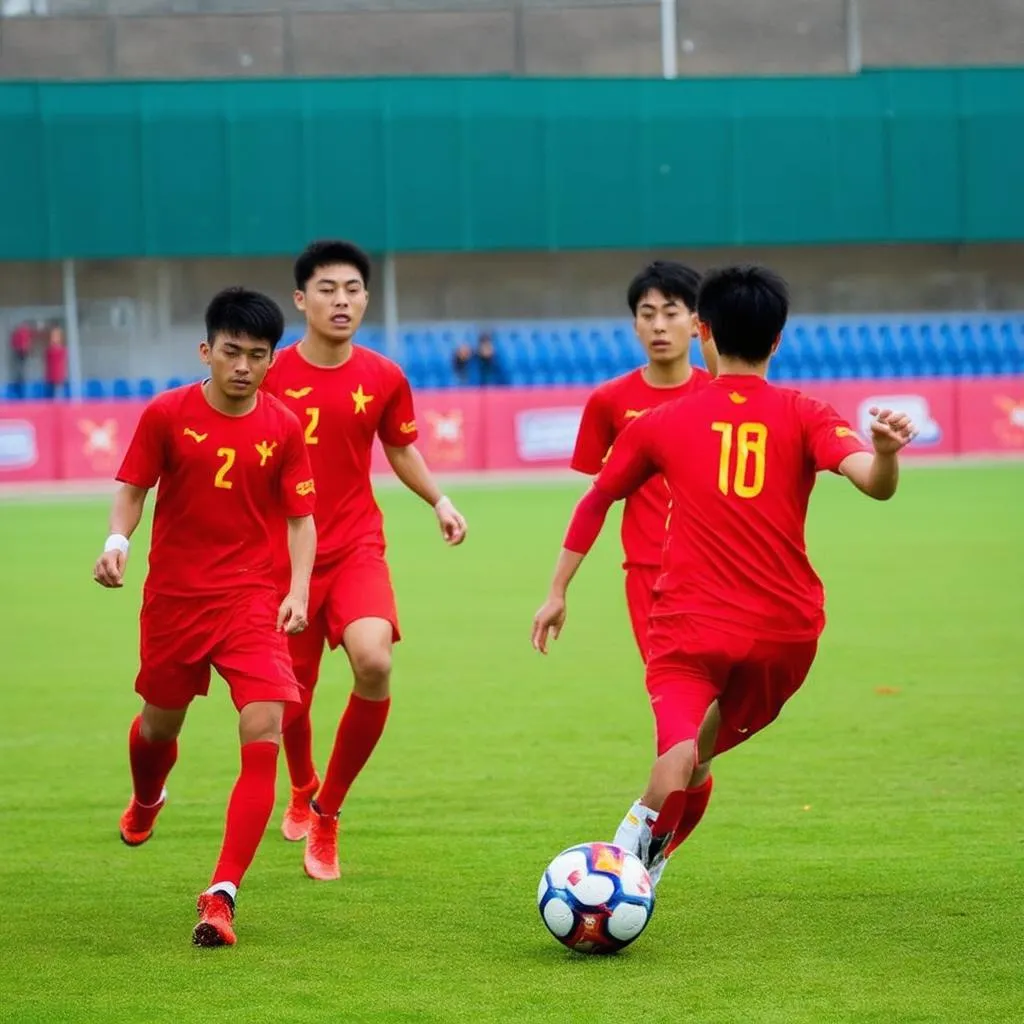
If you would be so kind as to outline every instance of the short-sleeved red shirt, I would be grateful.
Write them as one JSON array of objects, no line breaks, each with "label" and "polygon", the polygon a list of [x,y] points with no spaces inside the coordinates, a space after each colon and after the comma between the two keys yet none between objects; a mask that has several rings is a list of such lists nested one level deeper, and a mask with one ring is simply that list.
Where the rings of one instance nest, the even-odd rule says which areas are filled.
[{"label": "short-sleeved red shirt", "polygon": [[[711,376],[703,369],[693,368],[690,378],[678,387],[658,388],[646,383],[641,368],[605,382],[595,389],[587,401],[578,432],[571,465],[574,470],[592,476],[599,473],[615,440],[630,423],[653,408],[700,390],[710,382]],[[670,506],[668,486],[662,477],[650,479],[627,499],[623,513],[621,539],[626,566],[660,566]]]},{"label": "short-sleeved red shirt", "polygon": [[867,449],[852,427],[829,406],[793,390],[776,387],[757,376],[731,375],[718,377],[700,392],[656,409],[629,426],[618,439],[594,486],[612,498],[628,497],[656,474],[665,475],[673,503],[667,540],[651,618],[681,614],[707,621],[722,630],[763,639],[798,641],[817,637],[824,626],[824,591],[806,553],[805,526],[808,504],[817,471],[837,471],[844,457]]},{"label": "short-sleeved red shirt", "polygon": [[316,366],[305,359],[296,345],[279,352],[262,386],[295,413],[302,424],[317,490],[318,566],[330,565],[360,545],[384,546],[383,518],[371,488],[371,466],[374,438],[378,435],[384,444],[397,448],[413,443],[418,437],[410,385],[399,365],[368,349],[354,345],[349,358],[337,367]]},{"label": "short-sleeved red shirt", "polygon": [[170,390],[153,399],[144,409],[116,478],[121,482],[149,489],[158,485],[154,515],[146,591],[157,594],[186,597],[225,592],[246,586],[273,586],[275,531],[282,509],[289,518],[310,515],[314,509],[314,483],[299,421],[271,395],[258,394],[255,407],[246,415],[234,417],[215,410],[205,398],[202,383]]}]

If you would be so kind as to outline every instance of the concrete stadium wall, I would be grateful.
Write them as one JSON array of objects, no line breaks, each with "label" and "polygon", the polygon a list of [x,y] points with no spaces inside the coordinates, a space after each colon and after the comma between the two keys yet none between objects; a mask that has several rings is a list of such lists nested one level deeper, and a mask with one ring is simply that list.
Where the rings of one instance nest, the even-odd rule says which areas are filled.
[{"label": "concrete stadium wall", "polygon": [[[530,318],[625,317],[624,291],[629,278],[646,261],[658,255],[683,259],[702,269],[739,260],[756,260],[776,266],[791,282],[795,313],[937,310],[1024,309],[1024,245],[961,247],[772,248],[753,251],[737,250],[508,254],[401,257],[397,262],[401,319],[406,322],[452,319],[480,322]],[[205,302],[220,286],[241,283],[272,293],[299,324],[291,302],[290,265],[286,260],[119,261],[81,262],[77,271],[85,376],[166,376],[193,373]],[[56,315],[61,313],[61,272],[56,264],[5,263],[0,274],[0,337],[22,317]],[[377,268],[369,320],[379,322],[382,316],[380,274]]]},{"label": "concrete stadium wall", "polygon": [[[6,18],[0,57],[0,78],[121,78],[448,74],[521,74],[543,76],[658,76],[661,70],[659,4],[640,0],[619,6],[566,0],[497,0],[490,2],[406,0],[406,10],[315,10],[315,0],[213,0],[196,5],[196,13],[174,13],[185,5],[163,0],[49,0],[50,17]],[[680,0],[678,7],[678,56],[681,75],[732,75],[842,72],[846,67],[847,34],[843,0]],[[859,0],[863,60],[868,67],[1019,64],[1024,53],[1024,0],[899,0]]]}]

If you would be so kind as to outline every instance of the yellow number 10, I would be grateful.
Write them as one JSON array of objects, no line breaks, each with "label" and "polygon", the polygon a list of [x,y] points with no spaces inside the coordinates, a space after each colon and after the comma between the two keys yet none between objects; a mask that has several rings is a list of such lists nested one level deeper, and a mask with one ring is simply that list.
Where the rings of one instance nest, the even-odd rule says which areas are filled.
[{"label": "yellow number 10", "polygon": [[[714,422],[711,429],[721,434],[721,447],[718,480],[719,491],[727,496],[730,492],[730,468],[735,439],[737,451],[731,491],[741,498],[753,498],[760,493],[764,484],[767,428],[763,423],[750,422],[742,423],[737,426],[726,422]],[[752,480],[748,481],[748,462],[753,459]]]}]

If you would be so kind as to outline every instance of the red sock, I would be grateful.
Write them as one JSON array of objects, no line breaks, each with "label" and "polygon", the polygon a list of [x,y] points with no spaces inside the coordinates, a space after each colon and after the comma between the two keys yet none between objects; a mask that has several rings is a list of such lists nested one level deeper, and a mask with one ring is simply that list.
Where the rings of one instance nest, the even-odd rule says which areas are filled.
[{"label": "red sock", "polygon": [[339,723],[334,745],[322,786],[316,798],[317,805],[322,813],[328,815],[337,814],[353,782],[366,763],[382,734],[390,707],[390,698],[380,701],[367,700],[353,693]]},{"label": "red sock", "polygon": [[220,855],[211,883],[230,882],[238,886],[251,863],[268,825],[274,807],[278,751],[278,744],[270,741],[247,742],[241,746],[241,771],[232,792],[227,809],[225,833]]},{"label": "red sock", "polygon": [[316,772],[312,754],[312,740],[311,723],[308,708],[303,707],[286,726],[281,734],[292,787],[298,789],[304,788],[314,781]]},{"label": "red sock", "polygon": [[141,716],[136,716],[131,725],[129,735],[129,753],[134,797],[141,805],[152,806],[159,802],[167,778],[177,759],[178,749],[177,740],[156,742],[145,739],[141,731]]},{"label": "red sock", "polygon": [[687,800],[678,826],[671,842],[666,849],[666,857],[670,856],[675,849],[687,839],[700,822],[707,808],[711,796],[713,785],[713,776],[709,775],[705,781],[695,788],[687,790]]}]

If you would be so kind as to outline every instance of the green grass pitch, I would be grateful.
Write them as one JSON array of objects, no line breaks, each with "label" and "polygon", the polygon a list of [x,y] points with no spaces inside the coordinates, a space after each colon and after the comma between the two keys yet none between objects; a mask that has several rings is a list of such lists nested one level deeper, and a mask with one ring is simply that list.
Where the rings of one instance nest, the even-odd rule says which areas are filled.
[{"label": "green grass pitch", "polygon": [[[102,592],[89,577],[106,526],[105,500],[0,504],[0,550],[4,572],[0,808],[0,1020],[13,1022],[666,1021],[706,1024],[935,1024],[1023,1022],[1021,891],[1024,887],[1024,681],[1024,465],[908,469],[895,502],[876,506],[839,480],[822,480],[811,507],[810,547],[829,594],[829,623],[811,680],[772,729],[717,763],[715,796],[703,825],[665,873],[651,927],[629,951],[608,959],[571,955],[547,936],[534,905],[537,880],[550,857],[573,842],[608,837],[647,776],[653,733],[624,607],[616,530],[609,527],[576,584],[566,631],[546,661],[528,649],[529,621],[541,600],[569,511],[583,484],[451,489],[470,521],[470,539],[460,551],[443,548],[429,510],[398,490],[382,493],[405,637],[397,653],[390,729],[344,810],[341,883],[313,884],[301,872],[301,849],[279,838],[281,803],[239,900],[238,947],[209,951],[190,946],[195,894],[208,882],[238,761],[234,715],[222,683],[194,707],[154,840],[132,851],[117,840],[117,820],[127,797],[126,731],[137,704],[132,689],[143,542],[136,546],[124,592]],[[315,712],[321,764],[349,684],[341,655],[326,663]]]}]

